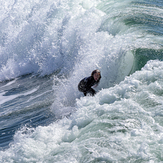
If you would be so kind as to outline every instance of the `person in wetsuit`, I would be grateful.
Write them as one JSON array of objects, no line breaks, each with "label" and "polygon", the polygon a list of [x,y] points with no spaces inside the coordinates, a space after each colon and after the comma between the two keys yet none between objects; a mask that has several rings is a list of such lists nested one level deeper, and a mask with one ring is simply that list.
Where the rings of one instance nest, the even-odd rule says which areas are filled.
[{"label": "person in wetsuit", "polygon": [[93,96],[97,93],[96,92],[93,88],[91,88],[92,86],[96,87],[99,83],[101,78],[101,74],[99,70],[94,70],[91,74],[91,76],[87,77],[86,77],[80,81],[78,85],[78,89],[79,91],[84,93],[84,97],[85,96],[88,94],[91,94],[89,95]]}]

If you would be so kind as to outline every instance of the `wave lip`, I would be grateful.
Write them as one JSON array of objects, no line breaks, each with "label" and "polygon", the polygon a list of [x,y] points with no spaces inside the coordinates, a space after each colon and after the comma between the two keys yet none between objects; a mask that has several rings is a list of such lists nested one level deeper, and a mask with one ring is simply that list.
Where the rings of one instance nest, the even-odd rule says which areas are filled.
[{"label": "wave lip", "polygon": [[[160,37],[161,33],[157,34],[155,33],[161,31],[161,21],[162,23],[161,11],[158,5],[151,7],[145,3],[131,3],[127,1],[108,2],[92,1],[71,1],[65,2],[65,1],[33,2],[24,2],[20,0],[19,2],[11,3],[6,1],[2,8],[2,16],[0,22],[0,38],[0,81],[9,80],[25,74],[33,73],[42,75],[42,76],[51,74],[54,72],[59,72],[63,75],[71,73],[76,68],[84,67],[82,68],[91,70],[96,67],[100,68],[101,66],[96,57],[97,53],[100,57],[104,57],[111,53],[112,57],[117,57],[117,53],[121,53],[119,49],[126,52],[140,48],[147,48],[160,49],[162,46],[162,38]],[[88,64],[94,60],[94,65],[86,66],[83,64]],[[145,17],[142,21],[141,17]],[[128,10],[123,10],[127,7]],[[82,62],[86,60],[89,62]],[[159,11],[155,11],[159,8]]]}]

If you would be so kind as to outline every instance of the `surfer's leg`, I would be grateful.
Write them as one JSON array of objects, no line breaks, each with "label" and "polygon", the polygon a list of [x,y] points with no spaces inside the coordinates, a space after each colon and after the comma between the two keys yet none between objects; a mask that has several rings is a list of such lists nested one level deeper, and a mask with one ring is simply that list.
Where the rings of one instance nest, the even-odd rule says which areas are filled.
[{"label": "surfer's leg", "polygon": [[92,89],[90,89],[85,93],[87,94],[91,94],[89,95],[93,96],[97,93],[96,92],[95,90],[91,88]]}]

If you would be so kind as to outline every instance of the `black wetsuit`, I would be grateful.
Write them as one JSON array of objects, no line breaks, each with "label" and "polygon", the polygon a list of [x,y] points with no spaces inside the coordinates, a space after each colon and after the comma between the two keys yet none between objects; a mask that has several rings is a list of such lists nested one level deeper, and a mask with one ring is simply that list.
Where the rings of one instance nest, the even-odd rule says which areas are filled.
[{"label": "black wetsuit", "polygon": [[98,86],[98,84],[100,80],[100,79],[97,81],[94,80],[93,76],[89,76],[91,77],[87,77],[81,80],[78,85],[78,89],[79,91],[84,93],[85,97],[88,93],[89,94],[93,96],[95,95],[96,91],[93,89],[91,87],[97,84]]}]

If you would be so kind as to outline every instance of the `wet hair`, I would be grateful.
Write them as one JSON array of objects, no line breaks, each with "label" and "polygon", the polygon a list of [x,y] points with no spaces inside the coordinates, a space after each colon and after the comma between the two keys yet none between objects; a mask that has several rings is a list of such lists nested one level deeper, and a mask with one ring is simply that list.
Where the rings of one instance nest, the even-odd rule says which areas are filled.
[{"label": "wet hair", "polygon": [[100,70],[96,69],[97,70],[92,71],[91,76],[92,76],[96,73],[98,73],[100,76],[100,77],[98,81],[101,79],[101,73]]}]

